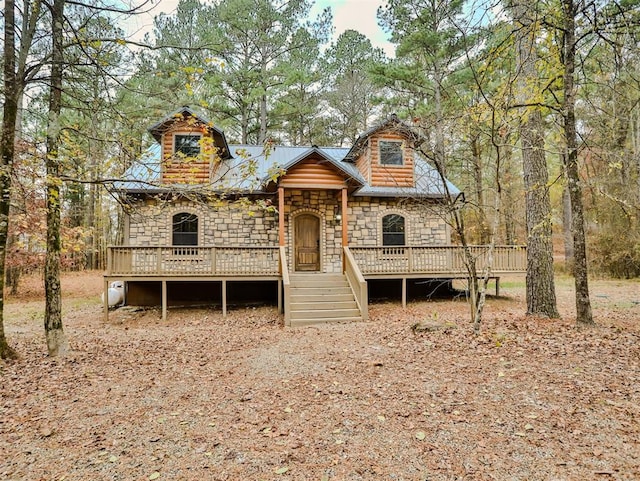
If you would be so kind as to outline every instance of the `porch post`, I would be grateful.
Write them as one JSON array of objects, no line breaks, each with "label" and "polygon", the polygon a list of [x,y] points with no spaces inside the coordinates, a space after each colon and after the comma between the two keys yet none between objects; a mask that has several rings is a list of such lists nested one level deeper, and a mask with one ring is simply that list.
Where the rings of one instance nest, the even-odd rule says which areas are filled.
[{"label": "porch post", "polygon": [[279,246],[285,246],[285,237],[284,202],[284,187],[278,187],[278,210],[279,216],[278,214],[279,224]]},{"label": "porch post", "polygon": [[348,226],[347,207],[347,189],[343,187],[342,192],[341,201],[342,223],[342,247],[348,247],[348,229],[347,231]]},{"label": "porch post", "polygon": [[342,271],[344,272],[346,268],[346,264],[344,251],[344,247],[348,247],[348,231],[347,200],[348,196],[347,193],[347,189],[346,187],[342,189],[341,196],[341,211],[342,217],[341,221],[342,225],[342,245],[343,249],[342,258]]}]

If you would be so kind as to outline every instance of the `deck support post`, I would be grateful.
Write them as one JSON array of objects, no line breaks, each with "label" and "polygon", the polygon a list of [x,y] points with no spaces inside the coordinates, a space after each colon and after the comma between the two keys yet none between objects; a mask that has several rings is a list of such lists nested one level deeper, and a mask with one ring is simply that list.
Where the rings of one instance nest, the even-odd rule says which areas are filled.
[{"label": "deck support post", "polygon": [[167,281],[163,280],[161,283],[162,287],[162,321],[166,321],[167,319]]},{"label": "deck support post", "polygon": [[279,314],[283,314],[283,288],[282,283],[279,279],[276,286],[278,286],[277,291],[278,312]]},{"label": "deck support post", "polygon": [[404,276],[402,279],[402,305],[403,309],[406,308],[407,300],[407,280]]},{"label": "deck support post", "polygon": [[103,308],[104,322],[107,323],[109,319],[109,302],[108,298],[109,280],[108,278],[104,278],[104,282],[103,303]]},{"label": "deck support post", "polygon": [[227,318],[227,287],[226,280],[222,280],[221,283],[221,288],[222,306],[222,310],[223,318]]},{"label": "deck support post", "polygon": [[501,278],[497,277],[495,279],[495,287],[496,297],[499,297],[500,293],[500,279]]}]

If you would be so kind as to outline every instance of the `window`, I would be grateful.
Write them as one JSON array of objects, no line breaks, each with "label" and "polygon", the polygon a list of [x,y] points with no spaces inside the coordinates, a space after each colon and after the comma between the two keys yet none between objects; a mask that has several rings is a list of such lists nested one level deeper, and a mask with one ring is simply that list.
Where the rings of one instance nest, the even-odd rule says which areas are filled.
[{"label": "window", "polygon": [[383,217],[382,222],[383,242],[383,246],[405,246],[405,221],[404,217],[398,214],[390,214]]},{"label": "window", "polygon": [[201,135],[175,135],[174,140],[174,154],[175,154],[187,157],[197,157],[200,153],[200,145]]},{"label": "window", "polygon": [[385,165],[403,165],[403,149],[402,142],[390,141],[380,141],[379,144],[380,164]]},{"label": "window", "polygon": [[175,246],[198,246],[198,219],[196,215],[189,213],[178,213],[173,216],[172,237],[172,244]]}]

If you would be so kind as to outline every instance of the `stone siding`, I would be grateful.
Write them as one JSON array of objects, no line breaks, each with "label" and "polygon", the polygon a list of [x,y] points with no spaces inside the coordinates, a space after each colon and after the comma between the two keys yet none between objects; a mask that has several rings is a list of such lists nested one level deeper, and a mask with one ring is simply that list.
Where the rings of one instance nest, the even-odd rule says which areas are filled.
[{"label": "stone siding", "polygon": [[159,246],[172,244],[172,219],[175,214],[182,212],[189,212],[198,216],[198,244],[205,246],[278,246],[278,224],[277,213],[272,210],[266,210],[256,205],[236,202],[217,202],[208,206],[203,204],[181,199],[173,203],[148,201],[137,206],[129,217],[129,246]]},{"label": "stone siding", "polygon": [[[160,202],[149,200],[139,204],[130,215],[128,226],[129,238],[124,242],[134,246],[151,246],[172,245],[172,217],[179,212],[189,212],[198,215],[198,244],[206,246],[278,246],[278,213],[272,210],[265,210],[254,204],[243,202],[216,202],[209,206],[186,200],[171,202]],[[415,246],[424,245],[448,245],[450,241],[450,229],[441,216],[442,209],[434,202],[405,199],[361,197],[349,197],[348,202],[348,232],[350,246],[382,246],[382,219],[386,214],[395,213],[405,217],[406,244]],[[340,221],[336,217],[340,210],[340,191],[330,190],[303,190],[291,189],[285,191],[285,243],[290,254],[294,251],[294,222],[298,215],[310,213],[320,218],[320,232],[321,270],[325,272],[340,272],[342,267],[342,230]],[[289,269],[293,270],[293,255],[289,254]]]}]

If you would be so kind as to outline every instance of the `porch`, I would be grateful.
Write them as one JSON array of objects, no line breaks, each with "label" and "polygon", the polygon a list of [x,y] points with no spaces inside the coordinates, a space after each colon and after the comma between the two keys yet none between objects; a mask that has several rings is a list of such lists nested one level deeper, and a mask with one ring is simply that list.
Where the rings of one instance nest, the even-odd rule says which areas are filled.
[{"label": "porch", "polygon": [[[291,275],[290,270],[291,262],[288,257],[286,247],[198,246],[173,246],[151,247],[119,246],[108,248],[107,267],[104,278],[106,292],[111,280],[157,282],[161,284],[162,317],[166,319],[168,294],[167,282],[220,282],[223,316],[227,311],[227,283],[247,281],[277,281],[278,310],[284,315],[286,325],[291,325],[291,292],[299,278]],[[406,279],[467,279],[468,274],[464,259],[464,251],[462,246],[397,246],[357,247],[344,247],[343,258],[343,274],[352,292],[363,319],[367,320],[367,279],[402,279],[402,304],[406,305]],[[476,261],[478,277],[483,277],[489,265],[489,278],[496,280],[496,293],[499,294],[499,280],[501,275],[526,272],[526,246],[470,246],[470,252]],[[108,317],[108,299],[105,295],[104,312]]]}]

